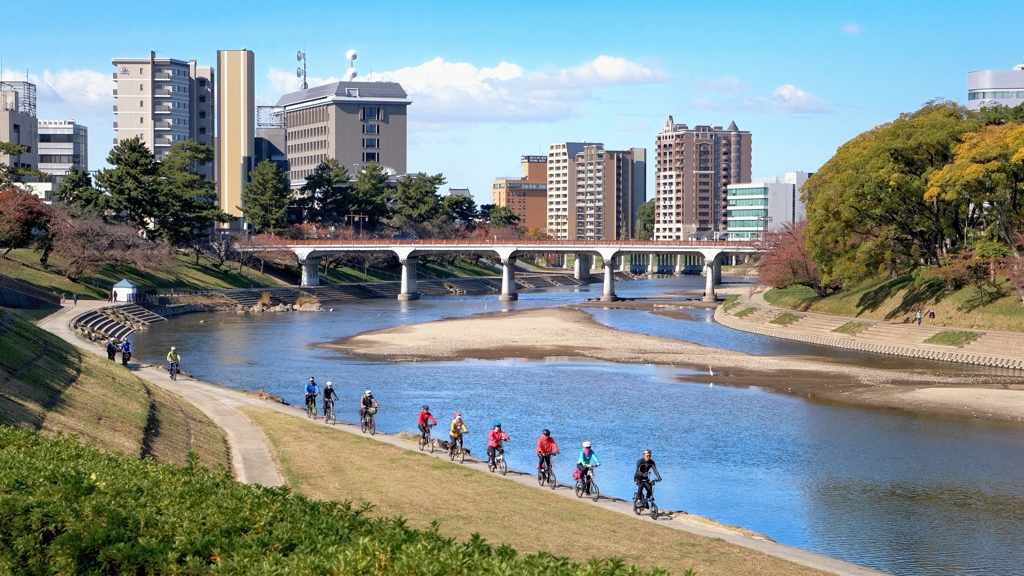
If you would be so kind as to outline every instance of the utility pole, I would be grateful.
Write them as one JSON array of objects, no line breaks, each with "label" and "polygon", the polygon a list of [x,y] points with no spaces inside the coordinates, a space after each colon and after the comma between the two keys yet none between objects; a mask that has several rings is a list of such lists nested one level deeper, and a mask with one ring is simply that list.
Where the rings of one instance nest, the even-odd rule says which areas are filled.
[{"label": "utility pole", "polygon": [[351,223],[358,222],[359,229],[358,236],[361,240],[361,225],[363,221],[368,221],[368,216],[361,214],[350,214],[345,216],[346,222]]}]

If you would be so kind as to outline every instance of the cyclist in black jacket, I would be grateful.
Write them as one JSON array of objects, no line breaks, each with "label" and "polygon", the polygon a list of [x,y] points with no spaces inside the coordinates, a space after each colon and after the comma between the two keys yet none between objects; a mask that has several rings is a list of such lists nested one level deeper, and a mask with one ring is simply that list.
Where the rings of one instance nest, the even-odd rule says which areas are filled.
[{"label": "cyclist in black jacket", "polygon": [[324,421],[327,422],[328,415],[328,411],[327,409],[329,405],[333,405],[334,400],[338,397],[334,389],[331,381],[327,381],[323,391],[324,417]]},{"label": "cyclist in black jacket", "polygon": [[[649,474],[653,471],[658,482],[662,480],[657,468],[650,449],[644,449],[642,458],[637,461],[634,477],[634,481],[638,487],[638,495],[647,500],[653,496],[653,492],[652,485]],[[643,494],[646,490],[646,496]]]}]

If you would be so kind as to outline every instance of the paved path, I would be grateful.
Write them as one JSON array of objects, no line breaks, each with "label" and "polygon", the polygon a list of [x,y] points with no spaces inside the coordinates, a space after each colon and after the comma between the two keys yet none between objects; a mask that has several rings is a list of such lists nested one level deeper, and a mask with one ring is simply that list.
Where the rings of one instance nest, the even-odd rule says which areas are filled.
[{"label": "paved path", "polygon": [[[842,348],[893,355],[951,362],[991,366],[1024,371],[1024,333],[969,329],[980,335],[959,347],[927,343],[928,339],[941,332],[961,330],[956,328],[929,326],[926,318],[923,324],[881,321],[798,311],[772,306],[765,301],[761,293],[739,295],[739,303],[726,312],[722,305],[716,309],[715,320],[722,325],[739,330],[769,336]],[[851,322],[863,323],[855,334],[847,334],[834,331]],[[784,314],[795,315],[797,319],[784,325],[772,322]],[[735,315],[748,308],[754,308],[753,312],[740,317]]]},{"label": "paved path", "polygon": [[[141,378],[182,396],[194,404],[226,432],[232,460],[233,473],[238,481],[269,486],[285,485],[285,481],[273,456],[269,443],[261,431],[236,409],[240,407],[254,407],[268,409],[299,418],[307,418],[304,408],[266,401],[219,386],[184,377],[172,382],[163,369],[138,366],[133,362],[128,365]],[[742,535],[725,527],[710,525],[682,513],[651,519],[648,515],[634,516],[631,502],[612,497],[602,496],[597,503],[587,498],[578,501],[674,529],[711,538],[719,538],[730,543],[830,573],[847,576],[872,576],[884,573],[793,547],[762,539]],[[105,358],[105,350],[81,338],[70,329],[69,323],[74,317],[91,309],[109,306],[108,302],[80,301],[77,308],[68,306],[39,322],[40,327],[81,348],[86,348]],[[393,435],[378,433],[372,439],[411,451],[418,451],[416,444]],[[535,474],[511,470],[505,478],[537,489],[550,490],[538,486]],[[342,422],[330,426],[318,419],[316,423],[339,432],[362,435],[358,426]],[[467,457],[464,466],[490,475],[485,462]],[[566,498],[576,498],[571,485],[560,483],[554,493]],[[447,459],[445,451],[421,452],[426,456]]]}]

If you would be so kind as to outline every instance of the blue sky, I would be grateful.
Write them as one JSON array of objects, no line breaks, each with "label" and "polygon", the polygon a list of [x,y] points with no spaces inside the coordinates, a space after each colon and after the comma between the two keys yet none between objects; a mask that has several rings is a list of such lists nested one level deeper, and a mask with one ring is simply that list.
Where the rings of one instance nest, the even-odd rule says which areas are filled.
[{"label": "blue sky", "polygon": [[[1024,60],[1023,3],[901,2],[518,2],[496,6],[480,2],[265,3],[243,2],[185,2],[36,2],[4,13],[4,40],[0,45],[5,79],[28,74],[40,85],[39,117],[76,119],[90,128],[90,169],[102,167],[113,138],[111,57],[145,57],[151,49],[163,56],[214,65],[216,49],[248,48],[256,52],[258,96],[266,103],[297,86],[295,51],[308,54],[310,85],[344,75],[346,50],[357,49],[359,76],[381,75],[401,81],[410,93],[409,171],[444,172],[453,187],[469,187],[480,203],[489,203],[491,178],[519,174],[519,155],[544,153],[552,141],[602,141],[607,148],[654,147],[654,139],[669,114],[679,123],[727,125],[731,121],[753,133],[753,176],[770,176],[797,169],[817,170],[848,138],[937,97],[965,102],[968,70],[1008,69]],[[653,196],[653,166],[647,192]]]}]

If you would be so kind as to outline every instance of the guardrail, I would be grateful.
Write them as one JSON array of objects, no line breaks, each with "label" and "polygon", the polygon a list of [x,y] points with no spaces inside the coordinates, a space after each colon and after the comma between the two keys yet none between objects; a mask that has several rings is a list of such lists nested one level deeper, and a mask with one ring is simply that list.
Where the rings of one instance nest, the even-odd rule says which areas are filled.
[{"label": "guardrail", "polygon": [[0,274],[0,286],[6,287],[21,293],[46,302],[60,306],[62,302],[61,296],[54,292],[48,292],[30,284],[2,274]]},{"label": "guardrail", "polygon": [[382,246],[386,247],[405,246],[456,246],[477,247],[481,246],[510,247],[524,247],[528,246],[549,247],[577,246],[589,248],[594,247],[696,247],[708,247],[755,248],[757,243],[746,241],[614,241],[609,240],[595,241],[563,240],[482,241],[452,240],[394,240],[382,239],[348,240],[325,239],[323,240],[291,240],[276,246],[269,245],[256,247],[262,249],[284,249],[296,246]]}]

